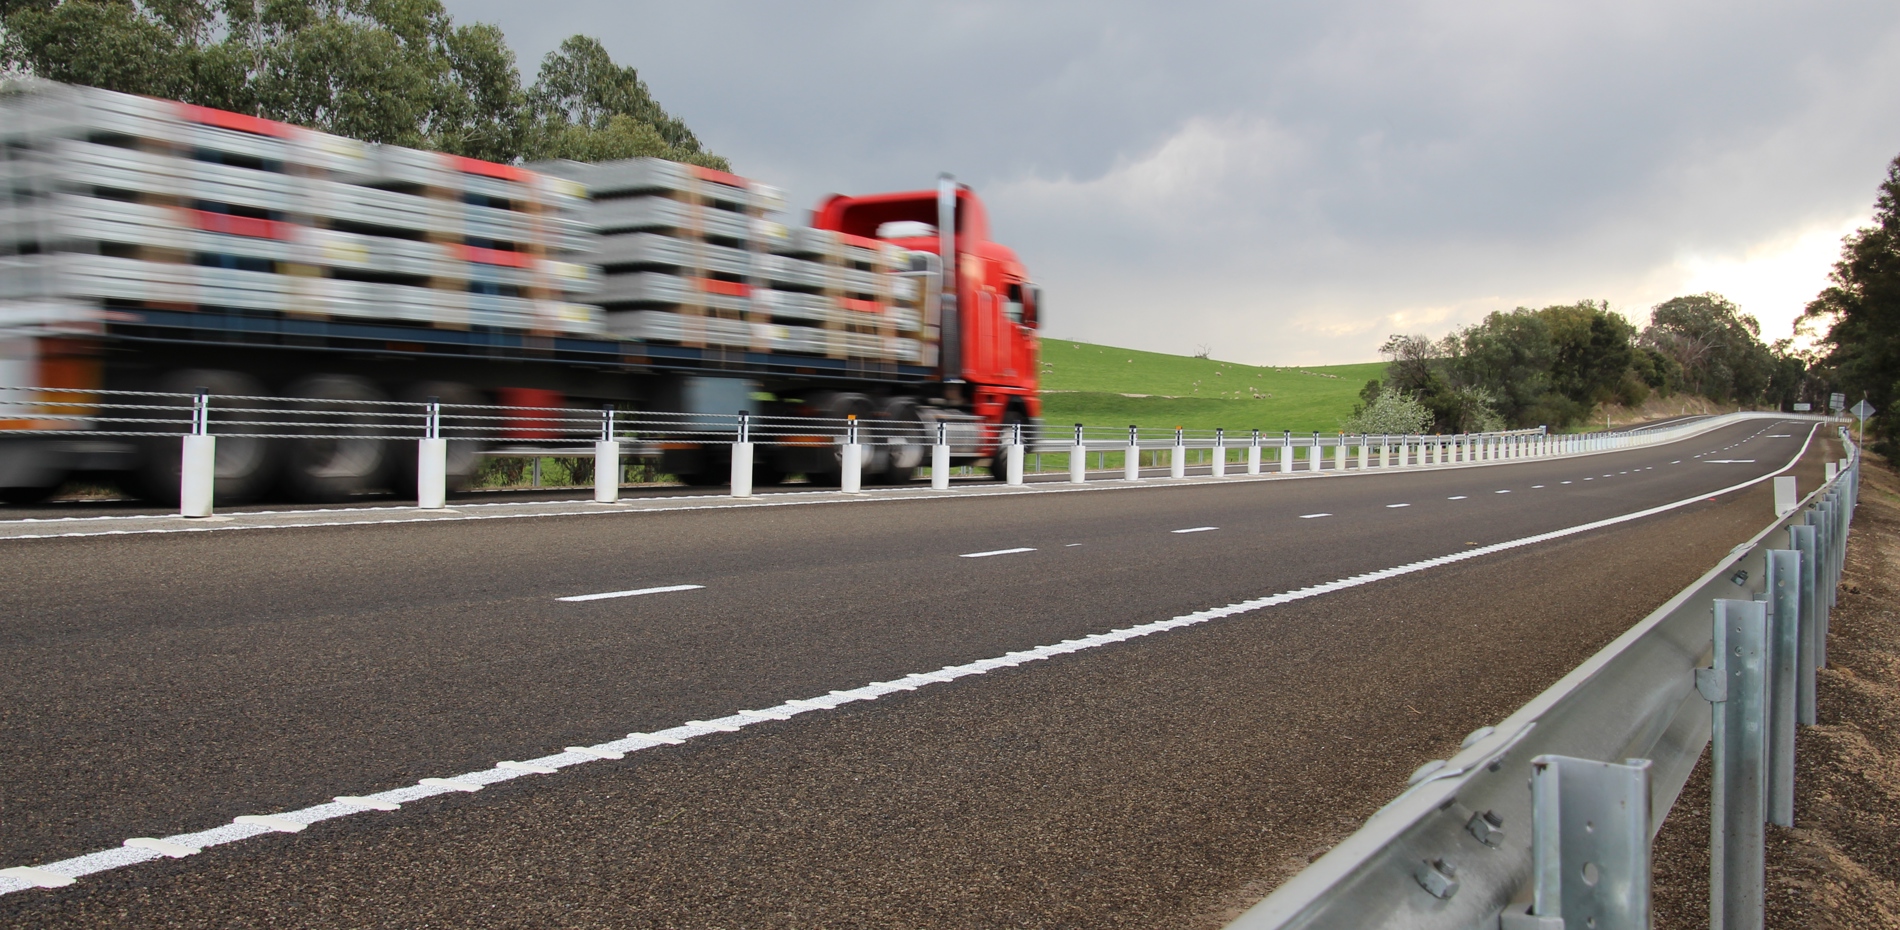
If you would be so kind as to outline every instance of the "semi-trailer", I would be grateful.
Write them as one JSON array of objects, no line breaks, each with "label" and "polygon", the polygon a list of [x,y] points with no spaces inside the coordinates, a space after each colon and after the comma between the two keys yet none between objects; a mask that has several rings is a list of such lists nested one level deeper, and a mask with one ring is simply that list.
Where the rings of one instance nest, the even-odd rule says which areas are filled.
[{"label": "semi-trailer", "polygon": [[[1010,425],[1036,421],[1040,292],[1013,251],[993,241],[981,199],[946,175],[932,189],[825,199],[801,228],[777,221],[784,197],[770,186],[723,172],[659,160],[509,165],[350,139],[237,113],[44,81],[14,81],[0,88],[0,389],[0,494],[13,502],[45,497],[74,475],[105,476],[154,501],[177,497],[178,439],[69,434],[34,435],[35,411],[97,391],[199,392],[256,398],[250,405],[387,400],[541,408],[805,416],[912,426],[920,437],[945,424],[960,465],[989,458]],[[218,499],[335,500],[405,484],[406,458],[390,444],[234,435],[218,442]],[[762,448],[753,480],[837,480],[837,445],[821,442]],[[724,443],[666,442],[659,467],[693,484],[722,483],[731,474]],[[865,456],[867,481],[909,481],[924,449],[898,429]],[[467,481],[485,448],[457,442],[448,480]],[[527,417],[501,437],[529,445],[542,438]]]}]

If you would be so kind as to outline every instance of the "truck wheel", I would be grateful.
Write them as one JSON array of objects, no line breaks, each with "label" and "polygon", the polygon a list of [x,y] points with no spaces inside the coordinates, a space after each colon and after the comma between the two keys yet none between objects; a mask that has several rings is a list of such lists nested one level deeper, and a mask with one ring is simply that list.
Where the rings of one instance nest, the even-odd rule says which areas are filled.
[{"label": "truck wheel", "polygon": [[880,425],[885,435],[881,437],[883,470],[876,478],[880,483],[897,485],[911,483],[917,469],[923,462],[933,440],[918,411],[918,405],[914,399],[906,397],[896,397],[885,400],[879,412]]},{"label": "truck wheel", "polygon": [[[275,419],[273,401],[247,400],[213,400],[210,404],[210,432],[215,436],[214,501],[225,505],[255,501],[265,494],[276,475],[280,448],[276,441],[245,433],[269,432],[275,428],[248,424]],[[129,477],[130,490],[145,501],[170,506],[180,502],[181,443],[177,437],[148,437],[140,440],[139,466]],[[262,397],[268,393],[258,382],[245,375],[229,371],[188,369],[168,373],[149,389],[162,392],[188,394],[204,389],[210,394]],[[177,420],[182,433],[190,415],[184,410],[153,412],[155,416]],[[183,398],[158,398],[153,401],[166,406],[188,407],[190,402]]]},{"label": "truck wheel", "polygon": [[[305,418],[318,410],[330,415],[321,418],[332,435],[322,438],[287,440],[282,488],[293,500],[315,503],[341,502],[361,493],[386,486],[391,458],[386,440],[372,437],[394,431],[389,425],[391,409],[349,404],[353,401],[384,401],[388,397],[366,380],[350,376],[320,375],[298,381],[286,390],[287,397],[310,399],[289,402],[290,408]],[[310,427],[297,427],[297,432],[308,432]]]},{"label": "truck wheel", "polygon": [[[860,422],[869,422],[876,409],[869,397],[855,392],[827,392],[813,399],[814,416],[843,421],[854,414]],[[807,478],[814,486],[835,487],[841,485],[842,457],[842,444],[831,445],[814,470],[807,472]],[[861,431],[861,442],[869,447],[863,461],[863,475],[874,475],[882,470],[884,462],[877,454],[880,448],[875,442],[863,436]],[[825,431],[838,435],[840,444],[847,429],[842,423],[825,427]]]},{"label": "truck wheel", "polygon": [[[487,444],[478,440],[456,438],[475,434],[454,427],[483,427],[485,422],[470,418],[479,412],[445,409],[441,415],[442,438],[448,439],[446,461],[447,491],[459,491],[467,487],[480,467],[482,453]],[[468,385],[452,382],[429,381],[412,384],[400,392],[397,400],[416,404],[419,411],[431,396],[444,405],[482,405],[490,402]],[[407,449],[395,448],[390,449],[392,490],[399,495],[408,495],[417,491],[417,455],[414,446]],[[414,432],[416,439],[423,439],[423,430],[402,430],[399,434]]]},{"label": "truck wheel", "polygon": [[[1011,434],[1016,424],[1026,424],[1027,420],[1017,407],[1011,406],[1006,410],[999,428],[997,447],[989,462],[989,477],[996,481],[1006,481],[1007,471],[1003,455],[1004,443]],[[1025,425],[1024,436],[1028,438],[1029,432]]]}]

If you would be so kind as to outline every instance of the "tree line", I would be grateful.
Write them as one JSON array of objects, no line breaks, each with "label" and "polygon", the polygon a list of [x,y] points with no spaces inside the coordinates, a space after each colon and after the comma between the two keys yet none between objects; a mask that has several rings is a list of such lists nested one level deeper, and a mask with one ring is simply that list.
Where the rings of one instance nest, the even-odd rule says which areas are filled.
[{"label": "tree line", "polygon": [[617,65],[597,39],[576,34],[543,58],[535,82],[525,86],[501,30],[489,24],[456,25],[438,0],[0,0],[0,67],[4,72],[171,99],[270,118],[370,142],[393,143],[506,163],[561,158],[594,161],[650,155],[727,170],[728,162],[705,149],[685,123],[662,108],[634,68]]},{"label": "tree line", "polygon": [[1764,344],[1758,322],[1717,293],[1676,297],[1654,307],[1649,324],[1641,330],[1602,301],[1585,300],[1569,304],[1491,313],[1482,321],[1434,340],[1418,335],[1392,335],[1380,350],[1388,363],[1384,378],[1367,383],[1356,418],[1367,423],[1399,410],[1420,424],[1416,431],[1450,433],[1539,426],[1561,428],[1585,422],[1601,404],[1641,405],[1652,396],[1697,395],[1721,404],[1787,407],[1800,400],[1825,400],[1825,386],[1812,376],[1809,361],[1792,348],[1792,339]]}]

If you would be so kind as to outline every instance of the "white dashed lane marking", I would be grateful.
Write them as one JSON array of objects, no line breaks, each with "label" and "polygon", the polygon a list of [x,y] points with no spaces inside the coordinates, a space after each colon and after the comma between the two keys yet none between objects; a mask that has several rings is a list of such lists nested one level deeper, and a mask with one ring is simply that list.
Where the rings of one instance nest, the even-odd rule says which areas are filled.
[{"label": "white dashed lane marking", "polygon": [[1314,513],[1310,514],[1300,515],[1299,519],[1312,519],[1328,517],[1334,515],[1330,513]]},{"label": "white dashed lane marking", "polygon": [[1464,495],[1458,495],[1446,498],[1449,500],[1463,500],[1468,498]]},{"label": "white dashed lane marking", "polygon": [[556,598],[562,602],[580,602],[638,596],[644,595],[702,589],[704,585],[686,584],[581,595]]},{"label": "white dashed lane marking", "polygon": [[1037,549],[1026,547],[1013,548],[964,554],[958,556],[964,558],[981,558],[994,556],[1032,552]]},{"label": "white dashed lane marking", "polygon": [[1411,506],[1409,503],[1397,503],[1395,504],[1391,504],[1385,505],[1388,509],[1403,508]]},{"label": "white dashed lane marking", "polygon": [[1218,530],[1220,527],[1208,526],[1197,527],[1173,530],[1171,533],[1176,534],[1184,534],[1205,532]]}]

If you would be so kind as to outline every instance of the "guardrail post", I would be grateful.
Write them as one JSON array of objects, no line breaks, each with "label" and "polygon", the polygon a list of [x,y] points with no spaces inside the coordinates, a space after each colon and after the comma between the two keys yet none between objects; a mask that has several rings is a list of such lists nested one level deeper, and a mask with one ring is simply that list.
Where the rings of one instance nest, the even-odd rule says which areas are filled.
[{"label": "guardrail post", "polygon": [[1792,476],[1778,476],[1773,479],[1774,511],[1777,518],[1781,517],[1793,512],[1798,506],[1796,479]]},{"label": "guardrail post", "polygon": [[424,438],[418,440],[417,479],[418,509],[443,509],[446,505],[446,473],[447,441],[440,436],[440,398],[430,397],[425,405]]},{"label": "guardrail post", "polygon": [[182,517],[200,518],[213,516],[216,455],[215,450],[215,437],[208,433],[209,397],[206,389],[201,388],[193,398],[190,433],[182,438],[180,478],[180,513]]},{"label": "guardrail post", "polygon": [[1086,460],[1087,448],[1084,438],[1084,425],[1078,422],[1074,427],[1074,436],[1069,458],[1070,484],[1082,484],[1086,482]]},{"label": "guardrail post", "polygon": [[1005,472],[1006,484],[1012,486],[1020,486],[1024,484],[1023,471],[1023,458],[1024,450],[1022,438],[1022,423],[1016,422],[1011,424],[1012,428],[1006,453]]},{"label": "guardrail post", "polygon": [[1323,461],[1323,449],[1318,431],[1313,431],[1310,442],[1308,456],[1309,471],[1316,472],[1320,471]]},{"label": "guardrail post", "polygon": [[1791,525],[1789,529],[1791,549],[1799,554],[1796,606],[1799,626],[1797,668],[1797,720],[1800,725],[1811,726],[1817,722],[1816,688],[1818,617],[1819,606],[1817,588],[1819,579],[1818,538],[1816,527],[1809,525]]},{"label": "guardrail post", "polygon": [[1181,479],[1185,477],[1186,453],[1182,429],[1178,427],[1175,431],[1174,443],[1170,451],[1170,477],[1174,479]]},{"label": "guardrail post", "polygon": [[1768,820],[1780,826],[1793,827],[1794,809],[1795,742],[1799,664],[1803,651],[1800,647],[1802,628],[1800,621],[1800,552],[1791,550],[1769,550],[1765,553],[1769,659],[1768,733],[1765,741],[1768,754]]},{"label": "guardrail post", "polygon": [[[730,488],[731,496],[737,498],[748,498],[753,496],[753,478],[755,447],[750,435],[749,412],[738,410],[734,441],[731,451],[731,467]],[[596,476],[597,484],[597,499],[599,494],[599,471],[597,466]],[[616,481],[614,493],[618,490]]]},{"label": "guardrail post", "polygon": [[1129,436],[1124,465],[1124,480],[1131,481],[1137,481],[1141,479],[1140,468],[1140,450],[1137,426],[1130,424],[1129,429]]},{"label": "guardrail post", "polygon": [[1632,759],[1622,764],[1547,754],[1532,758],[1532,905],[1530,914],[1504,913],[1499,921],[1500,930],[1555,930],[1591,928],[1644,930],[1650,926],[1650,811],[1649,759]]},{"label": "guardrail post", "polygon": [[847,416],[846,441],[841,451],[841,461],[840,490],[845,493],[860,493],[862,486],[862,459],[863,449],[859,442],[859,423],[855,414]]},{"label": "guardrail post", "polygon": [[1290,436],[1290,430],[1283,430],[1283,443],[1280,451],[1279,472],[1284,473],[1291,473],[1293,469],[1293,448]]},{"label": "guardrail post", "polygon": [[1764,917],[1765,856],[1764,839],[1766,684],[1766,603],[1718,598],[1713,607],[1713,668],[1695,670],[1697,689],[1713,706],[1711,840],[1711,928],[1762,928]]},{"label": "guardrail post", "polygon": [[1212,451],[1212,458],[1211,477],[1222,478],[1226,476],[1226,449],[1224,441],[1224,428],[1217,427],[1215,432],[1214,447]]},{"label": "guardrail post", "polygon": [[1383,469],[1390,466],[1390,436],[1382,433],[1379,448],[1379,467]]},{"label": "guardrail post", "polygon": [[1827,638],[1832,602],[1830,592],[1834,579],[1832,563],[1834,554],[1833,526],[1830,517],[1830,502],[1823,500],[1809,510],[1806,516],[1807,523],[1814,528],[1816,536],[1816,561],[1814,629],[1813,641],[1815,648],[1814,665],[1816,669],[1827,668]]},{"label": "guardrail post", "polygon": [[933,490],[948,490],[951,467],[951,449],[947,439],[947,424],[939,419],[936,424],[936,436],[932,449],[931,472],[931,486]]},{"label": "guardrail post", "polygon": [[1261,471],[1261,434],[1257,428],[1251,431],[1250,445],[1248,449],[1247,475],[1259,475]]},{"label": "guardrail post", "polygon": [[1340,433],[1337,438],[1334,455],[1334,464],[1336,471],[1343,473],[1347,469],[1348,461],[1348,444],[1344,434]]}]

